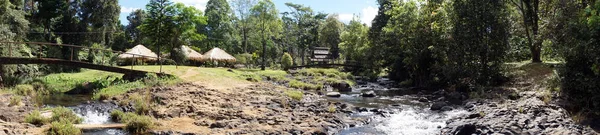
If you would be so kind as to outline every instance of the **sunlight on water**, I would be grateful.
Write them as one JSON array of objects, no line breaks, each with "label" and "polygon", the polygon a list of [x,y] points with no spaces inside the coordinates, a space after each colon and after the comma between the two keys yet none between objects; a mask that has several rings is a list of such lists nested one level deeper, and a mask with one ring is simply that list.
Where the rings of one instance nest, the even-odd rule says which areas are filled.
[{"label": "sunlight on water", "polygon": [[81,123],[88,124],[101,124],[110,123],[110,120],[108,114],[95,111],[87,111],[85,112],[77,113],[78,116],[83,118],[85,120]]},{"label": "sunlight on water", "polygon": [[446,121],[451,118],[456,117],[462,114],[466,114],[468,112],[464,110],[455,110],[446,112],[438,113],[427,110],[420,110],[412,108],[406,108],[396,114],[391,115],[380,123],[375,126],[376,129],[390,135],[428,135],[439,134],[441,128],[446,127]]}]

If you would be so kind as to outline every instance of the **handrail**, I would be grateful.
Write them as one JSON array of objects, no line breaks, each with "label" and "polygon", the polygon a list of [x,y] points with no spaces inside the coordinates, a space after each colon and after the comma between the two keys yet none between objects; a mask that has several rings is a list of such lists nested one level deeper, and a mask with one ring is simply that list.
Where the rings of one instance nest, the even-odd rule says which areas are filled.
[{"label": "handrail", "polygon": [[[31,44],[41,46],[47,45],[51,46],[55,46],[70,47],[71,49],[71,56],[70,61],[73,61],[74,52],[74,48],[87,49],[99,51],[109,52],[116,53],[120,55],[124,54],[133,56],[133,58],[136,58],[136,56],[139,56],[139,58],[153,58],[157,59],[161,64],[162,62],[160,61],[173,61],[174,63],[174,60],[166,58],[163,58],[159,56],[155,57],[151,56],[142,55],[131,53],[124,52],[120,51],[116,51],[108,49],[99,48],[95,48],[84,46],[83,46],[68,44],[46,43],[48,42],[5,42],[7,41],[1,42],[0,40],[0,46],[7,44],[9,49],[9,57],[12,57],[12,45],[10,44]],[[38,58],[41,58],[42,49],[40,46],[39,51]],[[135,61],[132,60],[131,70],[133,68]],[[102,57],[102,61],[101,65],[104,64],[104,57]],[[177,65],[179,64],[175,63],[176,67],[179,66]]]}]

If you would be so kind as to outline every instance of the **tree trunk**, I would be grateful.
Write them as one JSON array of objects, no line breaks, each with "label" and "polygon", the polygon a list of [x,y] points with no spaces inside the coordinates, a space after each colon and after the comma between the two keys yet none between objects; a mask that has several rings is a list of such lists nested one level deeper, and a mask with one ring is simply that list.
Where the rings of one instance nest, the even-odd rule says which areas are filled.
[{"label": "tree trunk", "polygon": [[534,44],[530,48],[531,53],[532,57],[532,63],[540,63],[542,62],[541,57],[541,44],[543,43],[538,40],[536,40]]}]

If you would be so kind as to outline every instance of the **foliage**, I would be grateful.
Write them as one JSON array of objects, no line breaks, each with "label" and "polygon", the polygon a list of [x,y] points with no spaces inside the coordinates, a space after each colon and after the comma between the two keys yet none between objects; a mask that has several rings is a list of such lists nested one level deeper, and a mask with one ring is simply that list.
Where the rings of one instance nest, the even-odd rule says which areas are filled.
[{"label": "foliage", "polygon": [[17,95],[15,95],[11,97],[9,102],[8,106],[12,107],[13,106],[17,106],[21,105],[22,97]]},{"label": "foliage", "polygon": [[290,54],[286,53],[285,52],[281,59],[281,64],[283,69],[287,69],[291,67],[293,63],[292,60],[293,60]]},{"label": "foliage", "polygon": [[36,110],[34,111],[33,111],[29,114],[25,116],[25,122],[28,123],[38,126],[44,125],[45,123],[49,122],[49,119],[42,117],[40,111]]},{"label": "foliage", "polygon": [[14,90],[17,95],[26,96],[35,96],[36,94],[34,89],[32,85],[24,84],[19,85],[15,86]]},{"label": "foliage", "polygon": [[126,127],[125,128],[126,130],[135,134],[144,133],[146,132],[153,127],[153,125],[152,118],[148,116],[138,115],[133,114],[132,116],[131,114],[126,116],[129,117],[125,123],[126,123]]},{"label": "foliage", "polygon": [[298,100],[298,101],[303,99],[303,97],[304,93],[301,91],[291,90],[287,90],[283,92],[285,93],[284,94],[293,99]]},{"label": "foliage", "polygon": [[330,14],[325,21],[323,25],[320,26],[319,31],[319,39],[321,46],[323,46],[331,48],[331,53],[333,54],[333,58],[338,58],[339,56],[339,49],[338,45],[339,45],[341,41],[340,36],[344,28],[344,27],[343,23],[339,21],[339,15],[337,14]]},{"label": "foliage", "polygon": [[52,122],[50,126],[50,128],[47,133],[49,135],[78,135],[82,134],[82,131],[78,128],[76,128],[72,122],[72,121],[64,119],[61,118],[60,120]]},{"label": "foliage", "polygon": [[[366,50],[369,46],[369,41],[367,37],[368,35],[369,28],[361,23],[359,18],[355,16],[350,22],[348,26],[346,26],[346,30],[341,33],[340,38],[341,42],[339,43],[340,53],[344,54],[344,58],[346,61],[360,63],[368,63]],[[346,64],[352,64],[351,62]]]},{"label": "foliage", "polygon": [[63,123],[60,121],[68,121],[68,123],[77,124],[81,123],[83,120],[83,119],[76,115],[72,110],[65,107],[63,107],[59,106],[59,107],[52,108],[52,115],[50,119],[51,121],[58,122],[56,121]]},{"label": "foliage", "polygon": [[600,65],[600,48],[599,44],[600,34],[600,23],[598,23],[600,16],[600,0],[594,3],[590,3],[584,8],[580,7],[580,3],[569,1],[570,2],[557,3],[556,7],[560,7],[557,16],[552,23],[565,27],[558,27],[551,33],[555,33],[553,41],[561,51],[566,63],[559,73],[561,84],[561,92],[571,104],[574,111],[585,110],[596,111],[600,111],[600,100],[596,100],[600,97],[600,74],[598,74],[599,69],[597,65]]},{"label": "foliage", "polygon": [[208,36],[208,44],[210,44],[210,48],[214,47],[218,47],[227,51],[233,51],[234,49],[232,45],[230,40],[232,39],[233,35],[233,26],[231,23],[233,19],[231,17],[232,11],[227,0],[209,0],[206,5],[205,14],[207,21],[205,29],[203,30],[204,34]]}]

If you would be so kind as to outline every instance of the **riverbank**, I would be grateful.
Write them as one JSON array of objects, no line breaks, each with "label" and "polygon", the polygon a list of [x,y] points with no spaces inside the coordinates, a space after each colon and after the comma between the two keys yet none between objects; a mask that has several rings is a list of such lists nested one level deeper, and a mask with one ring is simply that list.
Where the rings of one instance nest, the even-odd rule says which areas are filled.
[{"label": "riverbank", "polygon": [[507,134],[599,134],[588,126],[581,125],[578,114],[568,112],[561,104],[564,104],[560,96],[560,89],[558,83],[554,64],[527,63],[513,65],[508,73],[512,74],[511,81],[501,86],[482,90],[479,94],[475,93],[470,94],[472,98],[463,102],[462,107],[469,111],[464,115],[448,120],[448,126],[442,130],[442,134],[490,134],[494,133]]},{"label": "riverbank", "polygon": [[[208,134],[308,134],[335,133],[344,128],[364,124],[367,119],[353,118],[348,117],[354,108],[344,103],[327,102],[320,99],[318,95],[310,93],[305,93],[266,83],[258,83],[245,87],[238,87],[226,89],[211,89],[194,83],[186,83],[170,87],[158,87],[134,90],[122,96],[118,96],[111,101],[115,103],[129,100],[133,97],[149,93],[152,104],[150,114],[157,119],[157,125],[152,132],[156,134],[183,133]],[[130,106],[122,106],[123,111],[136,111],[132,103],[126,103]],[[294,98],[289,93],[301,93],[300,98]]]}]

